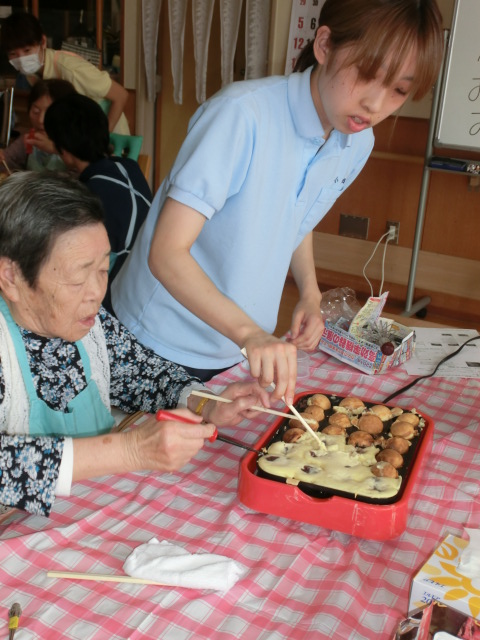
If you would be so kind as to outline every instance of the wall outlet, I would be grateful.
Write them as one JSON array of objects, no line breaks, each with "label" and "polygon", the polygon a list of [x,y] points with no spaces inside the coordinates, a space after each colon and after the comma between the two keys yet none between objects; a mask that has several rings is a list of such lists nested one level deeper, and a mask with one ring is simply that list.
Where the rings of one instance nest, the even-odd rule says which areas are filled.
[{"label": "wall outlet", "polygon": [[392,226],[393,227],[395,228],[395,236],[393,240],[389,241],[394,244],[398,244],[399,238],[399,232],[400,222],[396,221],[387,221],[386,226],[386,232],[388,232]]}]

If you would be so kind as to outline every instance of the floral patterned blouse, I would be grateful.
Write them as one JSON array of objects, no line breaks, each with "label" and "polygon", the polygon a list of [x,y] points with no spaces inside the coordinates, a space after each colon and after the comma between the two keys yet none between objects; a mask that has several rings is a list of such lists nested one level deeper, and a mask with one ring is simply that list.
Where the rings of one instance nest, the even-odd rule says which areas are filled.
[{"label": "floral patterned blouse", "polygon": [[[200,381],[190,376],[182,367],[164,359],[139,343],[134,336],[102,307],[99,312],[101,323],[105,334],[111,374],[110,394],[111,404],[129,413],[141,410],[151,412],[164,408],[175,408],[184,386]],[[13,436],[2,434],[0,424],[0,504],[17,507],[35,514],[48,515],[55,499],[54,493],[63,451],[64,438]],[[37,393],[52,409],[65,410],[69,402],[85,388],[86,382],[83,366],[75,344],[61,339],[49,339],[20,328]],[[0,361],[0,404],[4,399],[5,386],[2,367]]]}]

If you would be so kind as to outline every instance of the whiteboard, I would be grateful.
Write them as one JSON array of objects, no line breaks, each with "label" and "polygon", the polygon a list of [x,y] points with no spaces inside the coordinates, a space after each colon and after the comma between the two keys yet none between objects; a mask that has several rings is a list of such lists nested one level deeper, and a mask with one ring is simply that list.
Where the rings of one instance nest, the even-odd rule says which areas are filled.
[{"label": "whiteboard", "polygon": [[480,22],[480,0],[456,0],[446,56],[445,68],[438,115],[435,145],[480,151],[480,38],[479,34]]}]

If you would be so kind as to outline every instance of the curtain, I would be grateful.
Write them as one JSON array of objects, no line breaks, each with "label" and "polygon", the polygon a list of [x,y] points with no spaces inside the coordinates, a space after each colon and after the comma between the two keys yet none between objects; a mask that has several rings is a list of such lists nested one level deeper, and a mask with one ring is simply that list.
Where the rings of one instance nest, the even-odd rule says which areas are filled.
[{"label": "curtain", "polygon": [[153,102],[155,98],[156,76],[156,65],[159,19],[162,2],[162,0],[142,0],[142,24],[143,46],[147,87],[147,96],[149,101]]},{"label": "curtain", "polygon": [[[202,103],[206,98],[206,87],[208,56],[212,19],[215,2],[219,3],[221,27],[220,38],[222,86],[233,81],[233,64],[238,37],[243,0],[192,0],[193,47],[195,63],[196,95],[197,102]],[[263,77],[267,72],[268,46],[271,0],[246,0],[245,22],[246,79]],[[183,63],[185,26],[188,0],[168,0],[168,13],[174,98],[175,104],[182,104],[183,96]],[[159,20],[162,0],[142,0],[142,25],[145,66],[147,81],[148,100],[153,101],[155,96],[155,83]]]}]

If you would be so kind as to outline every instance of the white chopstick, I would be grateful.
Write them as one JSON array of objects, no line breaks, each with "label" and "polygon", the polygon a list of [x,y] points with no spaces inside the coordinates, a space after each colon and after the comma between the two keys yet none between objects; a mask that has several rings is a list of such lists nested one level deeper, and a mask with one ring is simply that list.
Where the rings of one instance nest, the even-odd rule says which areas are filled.
[{"label": "white chopstick", "polygon": [[[231,403],[233,400],[226,398],[198,390],[191,390],[191,395],[210,399],[221,402],[227,403]],[[282,412],[276,410],[270,409],[260,406],[252,406],[251,409],[254,410],[291,419],[293,415]],[[307,419],[313,423],[316,423],[317,421],[313,419]],[[305,420],[302,421],[305,422]]]},{"label": "white chopstick", "polygon": [[311,428],[307,422],[296,409],[293,405],[287,404],[284,397],[281,397],[287,406],[290,410],[305,427],[310,434],[314,437],[323,448],[324,444],[321,440],[316,432]]},{"label": "white chopstick", "polygon": [[168,586],[163,583],[141,578],[135,578],[130,576],[122,575],[96,574],[81,573],[62,571],[47,571],[47,577],[56,578],[64,578],[76,580],[104,581],[111,582],[117,582],[139,584],[149,584],[163,586]]}]

